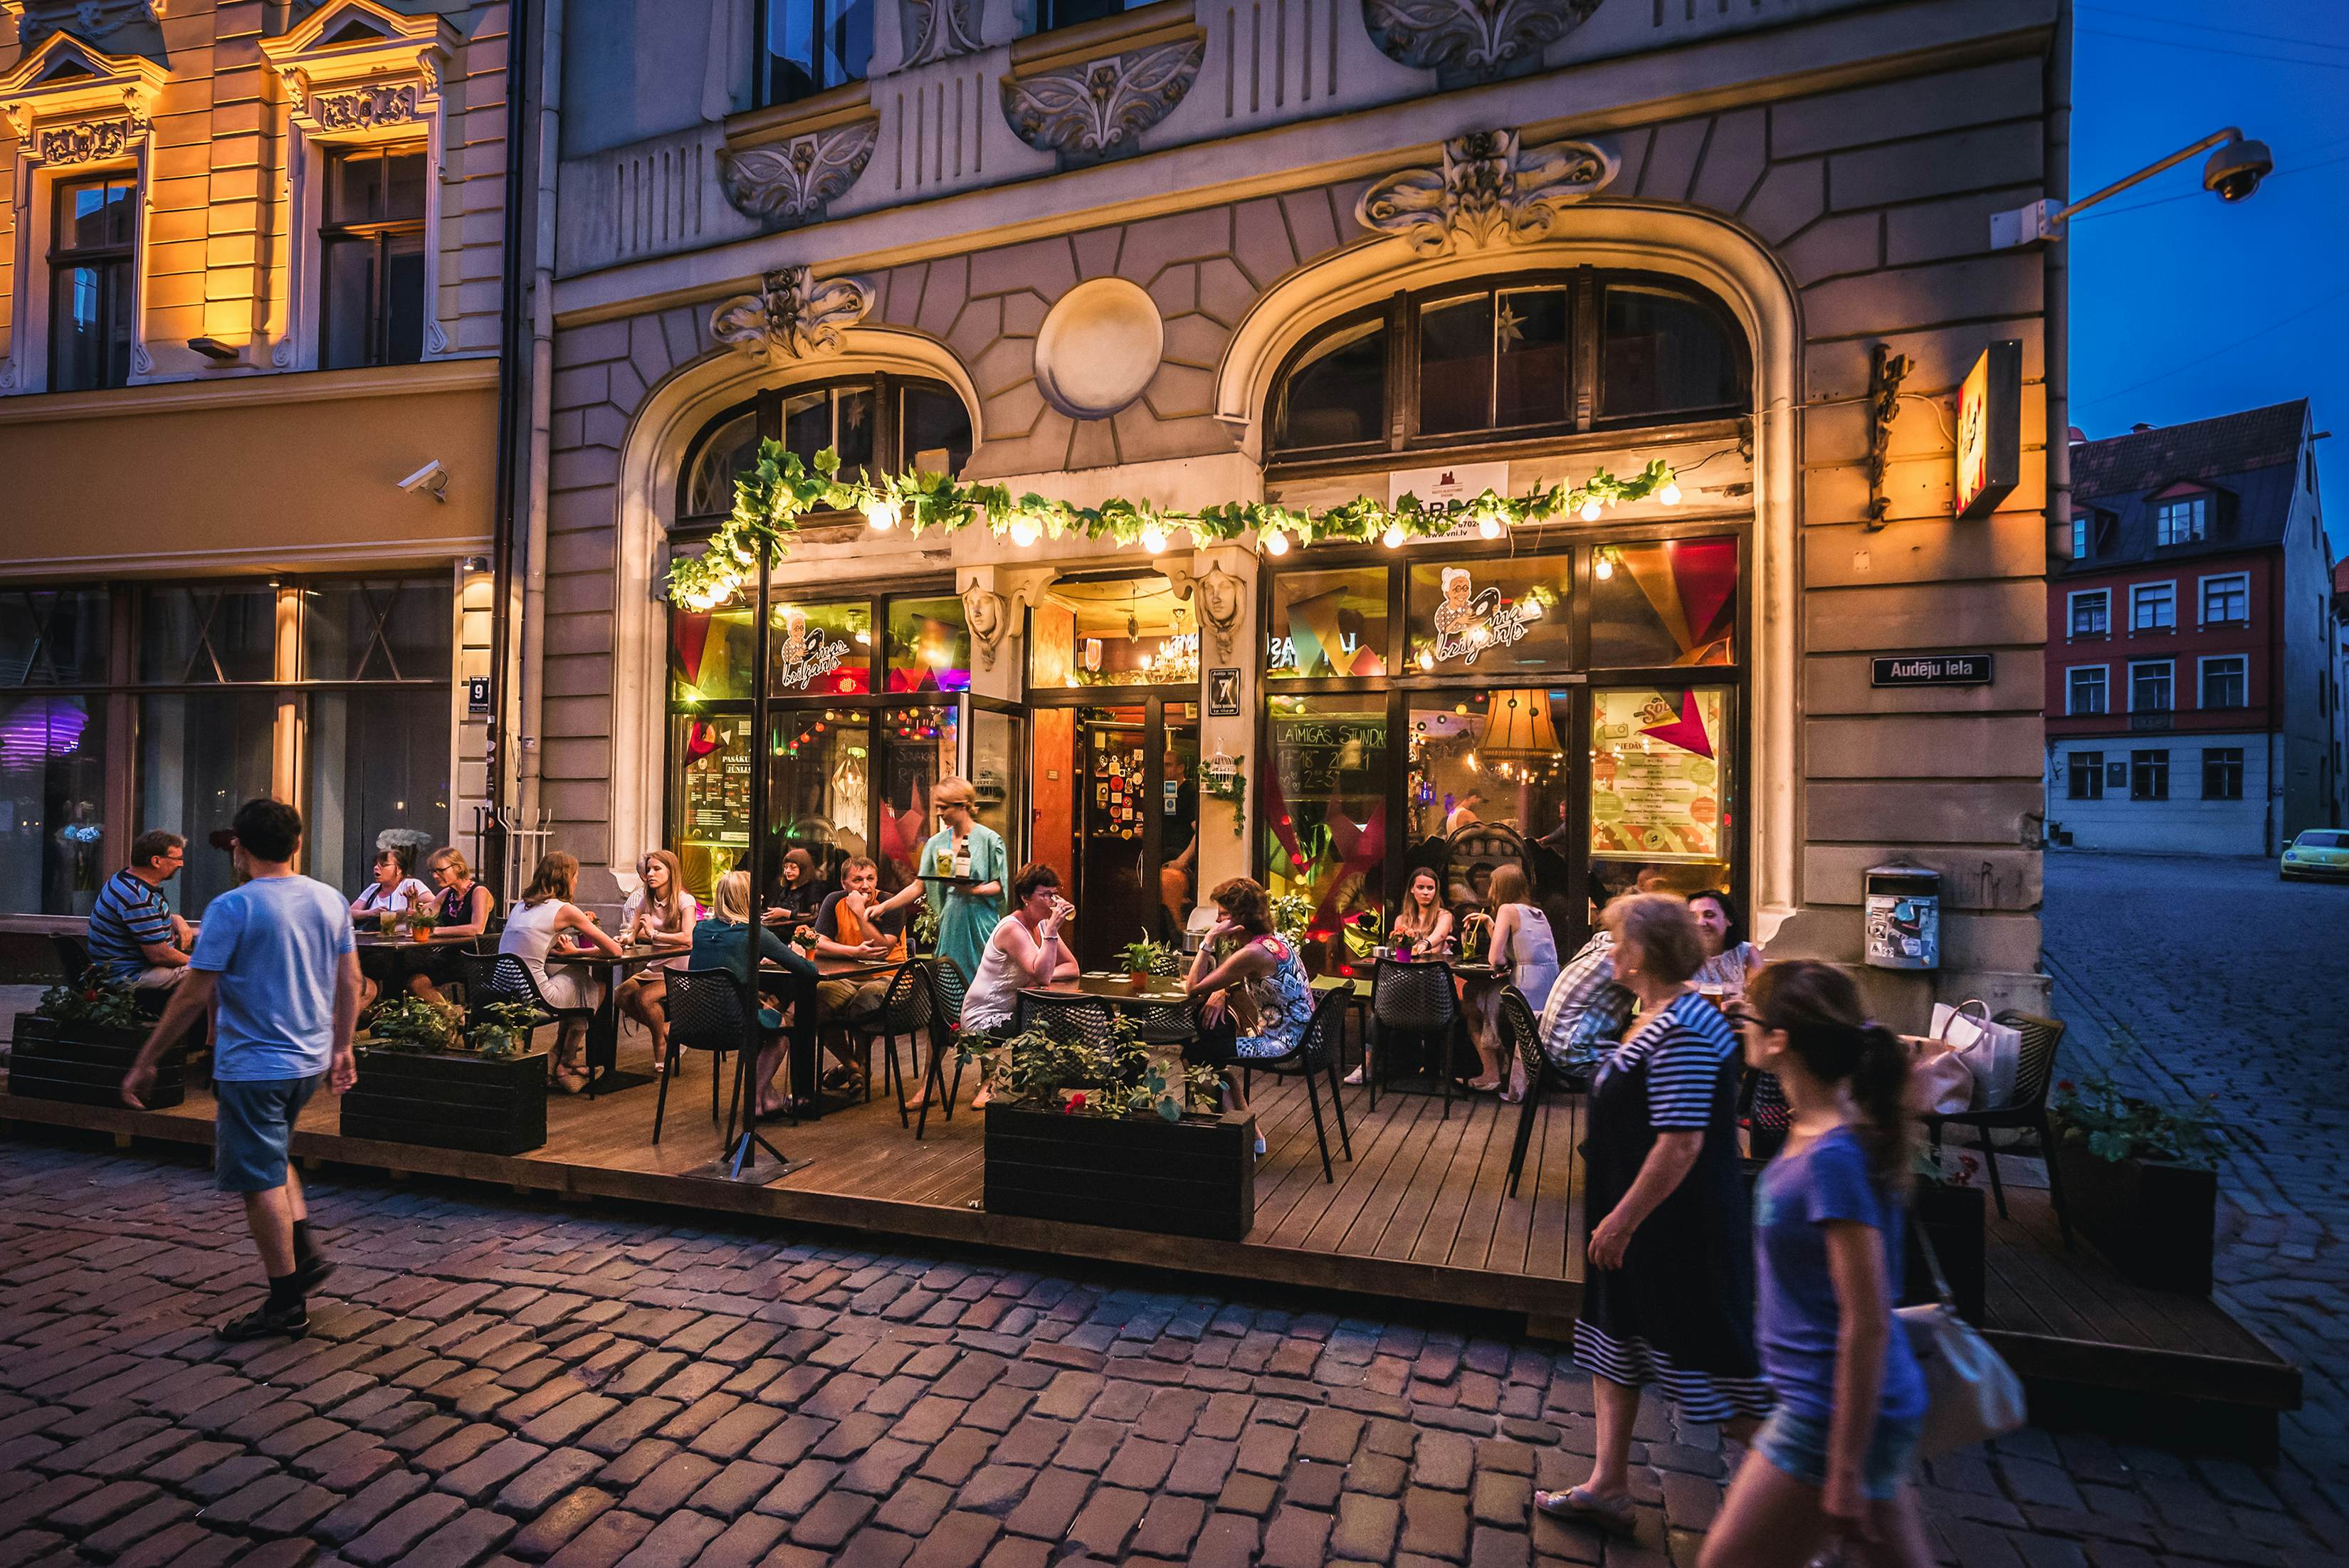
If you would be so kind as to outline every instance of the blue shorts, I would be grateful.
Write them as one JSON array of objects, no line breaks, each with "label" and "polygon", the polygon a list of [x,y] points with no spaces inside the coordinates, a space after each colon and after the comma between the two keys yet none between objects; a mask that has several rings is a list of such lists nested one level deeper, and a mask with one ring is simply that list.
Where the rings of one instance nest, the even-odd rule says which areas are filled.
[{"label": "blue shorts", "polygon": [[305,1078],[255,1080],[214,1080],[213,1090],[216,1101],[215,1186],[221,1191],[245,1193],[276,1190],[286,1185],[291,1132],[297,1116],[326,1076],[320,1074]]},{"label": "blue shorts", "polygon": [[[1824,1488],[1828,1464],[1829,1426],[1826,1421],[1795,1413],[1782,1405],[1773,1412],[1753,1439],[1753,1449],[1790,1478],[1814,1488]],[[1889,1501],[1912,1470],[1922,1420],[1879,1418],[1862,1465],[1862,1491],[1871,1501]]]}]

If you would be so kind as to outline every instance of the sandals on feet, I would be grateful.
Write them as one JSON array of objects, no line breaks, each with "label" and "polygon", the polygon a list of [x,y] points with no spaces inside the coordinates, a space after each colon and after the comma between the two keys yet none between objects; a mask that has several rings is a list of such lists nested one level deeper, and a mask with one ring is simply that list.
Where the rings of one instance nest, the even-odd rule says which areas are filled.
[{"label": "sandals on feet", "polygon": [[1537,1510],[1555,1517],[1588,1522],[1612,1534],[1630,1535],[1637,1532],[1637,1509],[1630,1496],[1605,1497],[1578,1486],[1565,1491],[1536,1491],[1533,1501]]}]

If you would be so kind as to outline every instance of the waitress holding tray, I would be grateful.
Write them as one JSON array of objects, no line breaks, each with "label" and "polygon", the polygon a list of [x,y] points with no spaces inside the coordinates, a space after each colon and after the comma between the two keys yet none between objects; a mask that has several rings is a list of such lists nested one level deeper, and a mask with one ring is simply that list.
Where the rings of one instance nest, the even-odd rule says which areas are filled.
[{"label": "waitress holding tray", "polygon": [[918,868],[927,897],[938,918],[937,952],[959,966],[967,981],[976,975],[988,941],[1001,915],[1002,892],[1009,871],[1006,848],[1000,835],[975,820],[976,793],[970,782],[952,775],[936,782],[932,797],[944,827],[923,846]]}]

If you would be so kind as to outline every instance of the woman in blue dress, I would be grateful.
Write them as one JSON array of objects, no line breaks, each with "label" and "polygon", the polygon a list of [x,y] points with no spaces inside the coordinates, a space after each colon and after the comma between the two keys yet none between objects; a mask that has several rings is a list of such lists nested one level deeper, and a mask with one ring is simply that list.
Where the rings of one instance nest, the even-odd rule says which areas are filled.
[{"label": "woman in blue dress", "polygon": [[935,785],[932,799],[944,825],[922,848],[917,872],[925,877],[948,877],[963,855],[968,854],[969,882],[925,882],[926,895],[938,917],[937,954],[957,963],[967,983],[977,975],[988,940],[1003,914],[1002,897],[1009,867],[1002,837],[975,820],[976,791],[967,779],[950,775]]},{"label": "woman in blue dress", "polygon": [[[1206,995],[1203,1042],[1206,1058],[1216,1065],[1284,1057],[1297,1049],[1314,1010],[1309,979],[1294,950],[1271,930],[1268,895],[1261,885],[1247,878],[1233,878],[1217,886],[1210,896],[1220,911],[1218,920],[1202,942],[1185,983],[1186,993]],[[1243,1114],[1251,1111],[1241,1081],[1226,1072],[1222,1084],[1223,1109]],[[1242,944],[1218,963],[1213,954],[1230,937]],[[1254,1141],[1257,1156],[1266,1152],[1266,1142],[1260,1131]]]}]

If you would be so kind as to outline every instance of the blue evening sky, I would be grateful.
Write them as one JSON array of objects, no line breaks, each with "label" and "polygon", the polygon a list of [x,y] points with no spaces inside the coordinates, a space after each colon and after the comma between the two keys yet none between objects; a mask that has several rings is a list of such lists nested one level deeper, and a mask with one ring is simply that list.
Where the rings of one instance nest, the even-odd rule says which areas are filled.
[{"label": "blue evening sky", "polygon": [[2236,0],[2219,7],[2196,0],[2076,0],[2072,187],[2075,199],[2229,124],[2271,146],[2276,171],[2248,201],[2226,205],[2199,190],[2200,157],[2089,210],[2072,227],[2072,421],[2093,438],[2125,431],[2135,422],[2167,424],[2309,396],[2316,429],[2340,432],[2317,447],[2333,553],[2349,553],[2349,0]]}]

